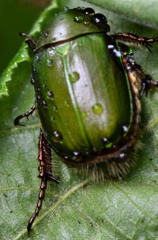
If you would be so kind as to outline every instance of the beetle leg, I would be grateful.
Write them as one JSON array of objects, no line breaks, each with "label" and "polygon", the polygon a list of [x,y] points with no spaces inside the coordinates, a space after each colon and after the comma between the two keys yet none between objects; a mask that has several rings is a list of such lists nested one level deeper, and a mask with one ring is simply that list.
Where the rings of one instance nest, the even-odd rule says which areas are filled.
[{"label": "beetle leg", "polygon": [[54,178],[52,174],[51,154],[51,147],[41,130],[41,132],[39,142],[39,153],[38,157],[39,163],[39,176],[41,179],[40,190],[39,192],[37,204],[34,212],[29,220],[27,227],[28,232],[29,234],[32,225],[35,219],[38,215],[42,206],[43,201],[45,193],[47,186],[47,182],[48,180],[52,180],[57,183],[61,182],[59,180],[59,179]]},{"label": "beetle leg", "polygon": [[146,96],[148,95],[148,91],[153,87],[158,87],[158,82],[154,80],[153,80],[151,76],[147,74],[145,74],[145,76],[142,80],[142,86],[140,94],[142,96],[145,92]]},{"label": "beetle leg", "polygon": [[111,52],[112,50],[113,55],[116,57],[122,57],[122,61],[125,69],[129,76],[130,73],[130,79],[134,79],[134,80],[133,84],[136,86],[135,91],[137,88],[141,97],[145,92],[146,96],[147,96],[149,90],[153,87],[158,87],[158,81],[153,80],[151,76],[147,74],[145,74],[141,66],[134,61],[133,54],[131,53],[125,53],[127,52],[122,53],[122,52],[117,50],[114,46],[115,45],[109,45],[108,47]]},{"label": "beetle leg", "polygon": [[20,125],[19,121],[23,118],[26,117],[28,118],[31,114],[32,116],[32,114],[35,110],[36,109],[35,105],[33,105],[30,110],[25,113],[20,115],[15,118],[14,123],[15,126]]},{"label": "beetle leg", "polygon": [[22,32],[23,33],[19,33],[21,34],[19,35],[27,38],[25,42],[27,43],[32,50],[34,50],[37,44],[37,41],[34,40],[31,35],[30,35],[26,33]]},{"label": "beetle leg", "polygon": [[109,35],[112,37],[116,40],[120,40],[120,41],[133,43],[134,45],[142,46],[146,47],[150,52],[150,47],[152,47],[152,44],[156,42],[158,42],[158,37],[154,38],[152,38],[140,37],[134,34],[130,33],[116,33],[118,34]]},{"label": "beetle leg", "polygon": [[148,91],[153,87],[158,87],[158,81],[153,80],[151,76],[145,73],[144,72],[141,66],[135,62],[133,58],[133,54],[129,54],[125,53],[123,55],[123,63],[125,68],[127,72],[129,72],[134,76],[138,76],[136,77],[137,81],[136,83],[139,91],[140,96],[142,96],[145,92],[146,96],[148,95]]}]

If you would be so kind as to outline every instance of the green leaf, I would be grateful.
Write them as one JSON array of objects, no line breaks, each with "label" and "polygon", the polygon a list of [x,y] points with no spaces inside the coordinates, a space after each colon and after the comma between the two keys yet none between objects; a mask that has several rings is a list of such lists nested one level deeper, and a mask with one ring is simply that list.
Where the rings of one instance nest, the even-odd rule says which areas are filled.
[{"label": "green leaf", "polygon": [[[34,101],[34,95],[33,88],[30,83],[30,59],[27,50],[26,44],[23,45],[2,76],[0,80],[0,93],[3,97],[0,100],[1,111],[0,124],[0,161],[1,165],[0,170],[1,177],[0,184],[0,201],[1,205],[0,214],[0,239],[93,239],[118,239],[122,240],[131,239],[157,239],[158,233],[158,159],[157,149],[158,141],[158,123],[157,92],[151,92],[148,97],[142,97],[142,120],[145,127],[141,130],[140,139],[143,142],[142,147],[137,156],[138,163],[129,176],[121,181],[114,181],[96,184],[91,182],[79,175],[76,170],[70,169],[63,164],[56,155],[57,162],[55,167],[61,179],[61,184],[57,185],[53,183],[49,183],[42,209],[34,225],[29,238],[26,229],[27,222],[35,207],[37,199],[39,182],[37,169],[38,165],[37,159],[38,151],[39,122],[35,115],[29,118],[29,121],[23,120],[25,126],[19,127],[14,127],[13,122],[15,117],[29,109],[32,105]],[[115,1],[115,13],[103,9],[111,5],[103,1],[97,0],[92,2],[103,7],[100,9],[95,7],[96,11],[105,13],[111,28],[111,32],[131,32],[142,36],[146,36],[150,37],[158,35],[157,31],[148,26],[155,26],[155,19],[151,20],[149,24],[144,21],[144,16],[142,12],[139,16],[130,17],[132,9],[138,10],[138,5],[137,1]],[[144,70],[153,76],[154,79],[158,79],[157,60],[158,47],[154,46],[151,53],[143,49],[139,50],[133,49],[137,62],[141,64]],[[57,4],[53,1],[53,4],[47,9],[43,13],[33,28],[31,34],[37,36],[41,26],[43,26]],[[65,1],[65,5],[71,7],[82,5],[83,6],[91,6],[87,2],[75,1]],[[146,3],[144,1],[144,11],[146,16],[151,15]],[[122,6],[121,11],[127,12],[122,17],[119,10],[122,2]],[[127,8],[126,2],[132,2],[132,7]],[[63,6],[62,0],[59,7]]]}]

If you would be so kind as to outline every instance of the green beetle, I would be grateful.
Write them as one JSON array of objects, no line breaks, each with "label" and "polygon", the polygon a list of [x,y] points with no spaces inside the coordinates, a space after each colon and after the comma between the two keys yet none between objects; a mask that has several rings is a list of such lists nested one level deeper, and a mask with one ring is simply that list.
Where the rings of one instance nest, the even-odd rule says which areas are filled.
[{"label": "green beetle", "polygon": [[137,143],[141,108],[140,97],[144,92],[147,93],[151,86],[157,87],[158,83],[152,79],[150,75],[146,75],[138,64],[134,61],[133,56],[129,48],[120,42],[131,42],[135,44],[149,48],[151,43],[157,42],[158,38],[147,39],[128,33],[108,34],[110,29],[105,16],[99,13],[95,13],[93,9],[89,8],[81,8],[67,9],[53,16],[48,25],[41,35],[37,42],[29,35],[22,32],[22,36],[28,37],[26,41],[33,51],[34,56],[32,60],[32,83],[35,89],[35,105],[32,106],[31,110],[17,117],[14,122],[17,126],[21,118],[28,117],[36,108],[41,122],[41,131],[39,143],[39,176],[41,179],[40,191],[36,208],[28,223],[28,231],[30,231],[32,225],[41,208],[48,179],[59,183],[59,179],[54,178],[52,171],[51,148],[55,151],[68,166],[75,167],[80,170],[85,174],[98,181],[109,178],[119,179],[126,175],[134,165],[133,152],[137,150]]}]

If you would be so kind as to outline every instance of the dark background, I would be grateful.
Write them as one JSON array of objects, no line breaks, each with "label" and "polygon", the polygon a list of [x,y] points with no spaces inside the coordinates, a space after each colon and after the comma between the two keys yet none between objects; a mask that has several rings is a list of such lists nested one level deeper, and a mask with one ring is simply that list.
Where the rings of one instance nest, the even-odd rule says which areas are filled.
[{"label": "dark background", "polygon": [[0,75],[1,75],[3,71],[7,66],[9,62],[13,57],[16,53],[21,45],[21,43],[23,40],[19,35],[20,32],[29,32],[33,24],[42,11],[50,1],[48,0],[1,0],[0,3]]}]

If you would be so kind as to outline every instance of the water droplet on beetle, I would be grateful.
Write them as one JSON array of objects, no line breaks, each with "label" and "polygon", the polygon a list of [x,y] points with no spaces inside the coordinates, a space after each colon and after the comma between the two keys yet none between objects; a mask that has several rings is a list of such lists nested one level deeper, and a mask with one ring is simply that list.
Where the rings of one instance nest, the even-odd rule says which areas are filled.
[{"label": "water droplet on beetle", "polygon": [[107,19],[106,18],[103,14],[99,13],[95,13],[97,14],[92,15],[91,20],[92,22],[100,27],[105,28],[107,25]]},{"label": "water droplet on beetle", "polygon": [[36,69],[34,68],[33,67],[32,71],[35,75],[36,72]]},{"label": "water droplet on beetle", "polygon": [[54,124],[55,120],[55,117],[53,116],[52,115],[51,120]]},{"label": "water droplet on beetle", "polygon": [[47,103],[44,99],[42,102],[43,107],[46,108],[47,107]]},{"label": "water droplet on beetle", "polygon": [[104,137],[103,136],[102,142],[103,140],[103,144],[105,148],[110,148],[112,146],[112,142],[110,142],[108,138]]},{"label": "water droplet on beetle", "polygon": [[126,133],[128,131],[128,127],[125,125],[122,126],[123,132],[124,133]]},{"label": "water droplet on beetle", "polygon": [[44,35],[45,38],[49,37],[48,36],[48,32],[45,32]]},{"label": "water droplet on beetle", "polygon": [[42,99],[41,98],[38,94],[36,97],[36,98],[38,102]]},{"label": "water droplet on beetle", "polygon": [[59,131],[55,130],[53,133],[53,141],[56,142],[61,142],[62,140],[62,135]]},{"label": "water droplet on beetle", "polygon": [[81,153],[77,151],[75,151],[74,150],[72,159],[76,161],[78,159],[81,157]]},{"label": "water droplet on beetle", "polygon": [[108,143],[108,139],[106,137],[102,137],[104,138],[102,139],[104,144],[107,144]]},{"label": "water droplet on beetle", "polygon": [[99,115],[103,112],[103,108],[101,104],[100,103],[96,103],[96,104],[92,106],[93,113]]},{"label": "water droplet on beetle", "polygon": [[52,91],[48,91],[47,93],[49,98],[53,99],[54,95]]},{"label": "water droplet on beetle", "polygon": [[74,22],[79,23],[83,22],[83,16],[75,16],[74,18]]},{"label": "water droplet on beetle", "polygon": [[35,55],[35,60],[37,63],[40,59],[39,55]]},{"label": "water droplet on beetle", "polygon": [[64,8],[64,12],[65,12],[69,11],[69,7],[65,6]]},{"label": "water droplet on beetle", "polygon": [[114,45],[109,44],[108,47],[108,49],[114,49]]},{"label": "water droplet on beetle", "polygon": [[35,81],[32,77],[31,79],[31,84],[34,85],[35,83]]},{"label": "water droplet on beetle", "polygon": [[125,157],[125,153],[120,153],[119,156],[120,158],[124,158]]},{"label": "water droplet on beetle", "polygon": [[41,90],[41,88],[36,88],[35,90],[36,92],[40,92]]},{"label": "water droplet on beetle", "polygon": [[90,25],[90,21],[86,20],[82,23],[85,25]]},{"label": "water droplet on beetle", "polygon": [[75,155],[73,156],[78,156],[79,154],[80,153],[76,151],[72,153]]},{"label": "water droplet on beetle", "polygon": [[52,105],[54,106],[52,107],[54,111],[57,111],[58,109],[56,105]]},{"label": "water droplet on beetle", "polygon": [[55,52],[54,48],[50,48],[48,51],[48,53],[50,57],[54,57],[55,56]]},{"label": "water droplet on beetle", "polygon": [[50,67],[53,65],[53,60],[51,59],[47,59],[47,66]]},{"label": "water droplet on beetle", "polygon": [[80,76],[78,72],[75,71],[70,74],[69,75],[70,81],[73,83],[77,82],[79,80]]},{"label": "water droplet on beetle", "polygon": [[85,15],[95,14],[94,13],[96,12],[91,8],[85,8],[83,11]]}]

